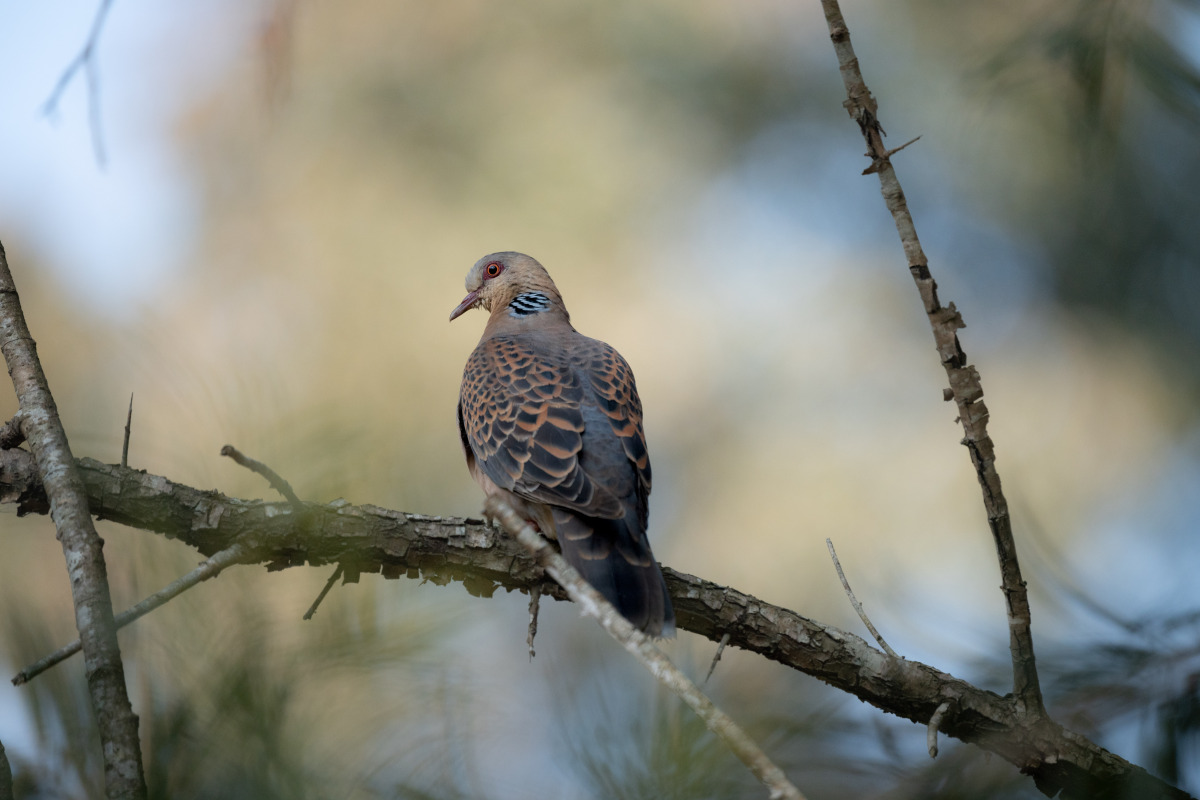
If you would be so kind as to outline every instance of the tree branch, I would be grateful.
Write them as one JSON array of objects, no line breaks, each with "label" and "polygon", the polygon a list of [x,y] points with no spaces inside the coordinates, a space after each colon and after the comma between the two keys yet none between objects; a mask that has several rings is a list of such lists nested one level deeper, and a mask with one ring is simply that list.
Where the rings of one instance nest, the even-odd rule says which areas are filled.
[{"label": "tree branch", "polygon": [[230,458],[240,465],[264,477],[276,491],[288,500],[296,510],[301,510],[304,504],[295,493],[290,484],[271,468],[265,464],[247,456],[231,445],[224,445],[219,454]]},{"label": "tree branch", "polygon": [[831,538],[826,538],[827,547],[839,578],[848,597],[854,609],[870,633],[886,654],[894,658],[899,658],[898,654],[890,647],[872,623],[850,586],[841,565],[832,542]]},{"label": "tree branch", "polygon": [[949,701],[944,701],[935,711],[929,721],[927,729],[927,750],[931,758],[936,758],[938,754],[937,735],[942,721],[950,706]]},{"label": "tree branch", "polygon": [[131,393],[126,425],[124,429],[124,433],[121,462],[121,467],[128,467],[129,442],[130,444],[133,404],[133,394]]},{"label": "tree branch", "polygon": [[[248,532],[253,532],[257,560],[271,570],[304,565],[343,564],[350,583],[362,573],[379,572],[386,578],[410,577],[442,585],[458,580],[473,596],[490,597],[499,589],[527,592],[539,585],[543,594],[564,600],[564,591],[547,576],[521,545],[481,520],[411,514],[370,506],[305,503],[300,515],[289,504],[241,500],[175,483],[165,478],[84,458],[77,461],[94,515],[177,539],[209,556],[224,549]],[[941,703],[952,701],[939,729],[945,734],[993,752],[1033,776],[1039,786],[1062,788],[1067,798],[1134,796],[1141,798],[1188,798],[1187,794],[1046,718],[1030,720],[1011,699],[986,691],[920,662],[891,659],[859,637],[726,587],[664,567],[679,627],[718,642],[728,633],[729,643],[813,676],[876,707],[926,727]],[[35,491],[27,482],[36,480],[20,462],[31,457],[20,449],[0,452],[0,474],[25,483],[0,487],[0,496],[13,496]]]},{"label": "tree branch", "polygon": [[580,605],[585,615],[593,618],[620,644],[644,666],[665,686],[682,699],[768,789],[771,800],[804,800],[803,796],[782,771],[736,723],[722,711],[655,646],[650,637],[635,628],[541,536],[497,494],[488,499],[487,511],[504,525],[567,592],[572,601]]},{"label": "tree branch", "polygon": [[22,312],[17,292],[3,250],[0,244],[0,345],[19,400],[22,428],[31,447],[63,549],[69,575],[77,625],[84,654],[86,676],[103,748],[107,794],[111,798],[144,798],[146,794],[138,735],[138,721],[129,701],[114,621],[102,547],[90,514],[88,498]]},{"label": "tree branch", "polygon": [[[119,630],[201,582],[216,576],[228,566],[245,562],[250,552],[245,542],[238,542],[203,562],[192,571],[172,582],[162,589],[115,616],[114,623]],[[23,685],[38,675],[79,652],[82,644],[78,639],[20,671],[10,682],[15,686]]]},{"label": "tree branch", "polygon": [[1026,587],[1021,575],[1009,513],[995,465],[994,447],[987,430],[988,414],[978,372],[968,362],[955,331],[966,326],[953,303],[942,306],[901,187],[882,140],[884,133],[877,117],[877,104],[864,82],[837,0],[821,0],[848,98],[844,105],[865,138],[872,164],[864,173],[878,173],[883,197],[893,217],[911,273],[921,297],[950,386],[950,395],[956,402],[966,445],[981,486],[988,522],[997,550],[1008,619],[1015,694],[1022,709],[1039,717],[1045,713],[1037,672],[1031,630],[1031,614]]},{"label": "tree branch", "polygon": [[85,43],[78,54],[68,65],[43,106],[43,113],[49,116],[55,113],[60,98],[76,72],[82,68],[85,72],[88,95],[89,122],[95,158],[98,164],[103,167],[106,161],[102,127],[100,118],[99,77],[95,62],[95,49],[107,14],[112,4],[112,0],[101,0]]}]

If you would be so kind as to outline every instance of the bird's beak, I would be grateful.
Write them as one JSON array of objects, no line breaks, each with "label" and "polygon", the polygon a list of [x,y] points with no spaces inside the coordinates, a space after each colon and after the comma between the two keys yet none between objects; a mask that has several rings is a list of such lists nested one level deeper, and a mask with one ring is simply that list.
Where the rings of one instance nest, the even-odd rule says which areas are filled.
[{"label": "bird's beak", "polygon": [[473,307],[477,302],[479,298],[480,288],[469,293],[463,300],[452,312],[449,319],[452,321]]}]

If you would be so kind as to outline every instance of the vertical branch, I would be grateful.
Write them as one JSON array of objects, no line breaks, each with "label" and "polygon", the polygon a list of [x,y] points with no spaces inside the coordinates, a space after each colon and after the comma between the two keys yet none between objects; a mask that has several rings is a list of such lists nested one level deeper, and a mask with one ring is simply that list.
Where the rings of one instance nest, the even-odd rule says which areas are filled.
[{"label": "vertical branch", "polygon": [[1040,715],[1044,710],[1033,650],[1030,609],[1026,587],[1020,572],[1009,513],[995,465],[994,447],[986,428],[988,415],[977,370],[968,363],[956,332],[966,325],[952,303],[942,306],[901,187],[889,158],[894,152],[883,147],[883,131],[877,116],[877,103],[866,86],[837,0],[821,0],[848,98],[844,105],[861,129],[872,163],[863,174],[878,173],[884,202],[893,217],[908,264],[932,328],[938,353],[950,381],[945,398],[955,400],[964,434],[963,444],[967,447],[982,490],[985,509],[998,556],[1008,616],[1014,679],[1014,695],[1027,712]]},{"label": "vertical branch", "polygon": [[0,244],[0,344],[19,402],[22,426],[40,472],[67,565],[89,689],[103,747],[107,796],[111,798],[146,798],[138,733],[138,721],[129,702],[114,621],[101,541],[92,522],[86,494],[28,328],[3,249]]}]

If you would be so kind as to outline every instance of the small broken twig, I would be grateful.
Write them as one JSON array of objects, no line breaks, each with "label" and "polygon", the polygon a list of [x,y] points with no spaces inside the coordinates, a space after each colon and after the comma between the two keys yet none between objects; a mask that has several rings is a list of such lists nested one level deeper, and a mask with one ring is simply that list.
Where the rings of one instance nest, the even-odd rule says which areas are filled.
[{"label": "small broken twig", "polygon": [[832,560],[845,591],[854,609],[876,641],[887,654],[894,658],[899,658],[898,654],[889,646],[867,616],[863,607],[854,594],[842,569],[831,539],[827,537],[826,541]]},{"label": "small broken twig", "polygon": [[[884,163],[889,161],[891,156],[906,148],[919,140],[922,136],[918,136],[895,148],[886,150],[881,157],[875,158],[872,163],[862,171],[862,175],[866,175],[878,173],[883,167]],[[863,154],[872,158],[872,153]]]},{"label": "small broken twig", "polygon": [[287,499],[296,511],[302,511],[304,506],[302,502],[288,483],[272,469],[263,463],[244,455],[232,445],[224,445],[219,454],[230,458],[240,465],[249,469],[265,477],[273,488]]},{"label": "small broken twig", "polygon": [[529,613],[530,617],[528,629],[527,641],[529,656],[531,661],[536,656],[534,642],[537,631],[541,592],[541,585],[537,584],[531,588],[530,592]]},{"label": "small broken twig", "polygon": [[719,643],[703,683],[706,684],[713,674],[725,648],[731,639],[730,635],[727,631],[722,637]]},{"label": "small broken twig", "polygon": [[[117,629],[124,627],[201,582],[217,575],[226,568],[248,557],[250,549],[241,543],[236,543],[206,560],[190,572],[116,616],[114,622]],[[80,640],[76,640],[29,666],[12,678],[11,683],[15,686],[23,685],[38,675],[79,652],[81,648]]]},{"label": "small broken twig", "polygon": [[936,758],[938,754],[937,734],[941,724],[950,706],[950,701],[943,701],[937,708],[931,717],[927,729],[927,746],[929,754],[931,758]]},{"label": "small broken twig", "polygon": [[712,732],[718,735],[733,752],[766,787],[772,800],[803,800],[803,796],[782,771],[736,723],[723,712],[656,647],[648,636],[635,628],[523,519],[498,494],[488,497],[486,509],[489,515],[497,520],[531,552],[542,566],[564,589],[585,615],[596,619],[606,631],[634,656],[665,686],[687,703]]},{"label": "small broken twig", "polygon": [[317,597],[303,616],[304,621],[310,620],[315,614],[319,606],[343,572],[343,566],[340,562]]},{"label": "small broken twig", "polygon": [[131,430],[131,426],[133,403],[133,393],[131,393],[126,424],[124,431],[124,436],[121,463],[122,467],[128,467],[128,456]]}]

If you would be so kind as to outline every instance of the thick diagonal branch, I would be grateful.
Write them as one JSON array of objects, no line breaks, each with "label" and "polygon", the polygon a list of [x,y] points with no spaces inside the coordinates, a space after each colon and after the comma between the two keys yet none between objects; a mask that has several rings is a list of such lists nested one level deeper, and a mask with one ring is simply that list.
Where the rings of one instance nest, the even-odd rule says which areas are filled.
[{"label": "thick diagonal branch", "polygon": [[[174,483],[166,478],[81,458],[77,463],[86,485],[93,513],[135,528],[158,532],[212,556],[251,532],[260,561],[270,569],[343,563],[350,583],[366,572],[377,572],[388,578],[409,577],[439,584],[460,581],[472,595],[490,597],[499,589],[527,592],[538,586],[542,593],[563,600],[564,594],[519,543],[479,520],[410,514],[371,506],[305,503],[301,514],[287,504],[240,500]],[[879,708],[925,727],[939,706],[950,699],[952,708],[941,721],[940,732],[997,754],[1033,776],[1043,786],[1064,788],[1064,797],[1188,798],[1186,794],[1148,775],[1144,770],[1044,718],[1030,719],[1008,698],[986,691],[920,662],[889,658],[857,636],[717,584],[664,568],[679,628],[745,649],[806,673]],[[27,451],[0,451],[0,497],[13,502],[36,495]]]},{"label": "thick diagonal branch", "polygon": [[95,529],[89,509],[89,501],[29,332],[3,249],[0,244],[0,345],[19,400],[22,428],[34,456],[66,560],[89,690],[103,748],[107,794],[111,798],[144,798],[146,793],[138,734],[138,721],[129,702],[114,620],[101,541]]},{"label": "thick diagonal branch", "polygon": [[1014,679],[1014,695],[1030,714],[1045,713],[1036,667],[1031,629],[1031,614],[1027,591],[1020,571],[1010,517],[995,464],[994,446],[987,431],[988,414],[977,369],[968,364],[956,331],[966,326],[953,303],[942,306],[900,184],[892,166],[877,114],[877,104],[864,81],[837,0],[821,0],[848,99],[844,104],[864,136],[872,163],[865,172],[878,173],[883,197],[893,218],[912,274],[930,323],[940,358],[948,376],[951,395],[957,406],[967,448],[982,489],[985,510],[998,555],[1007,612]]}]

